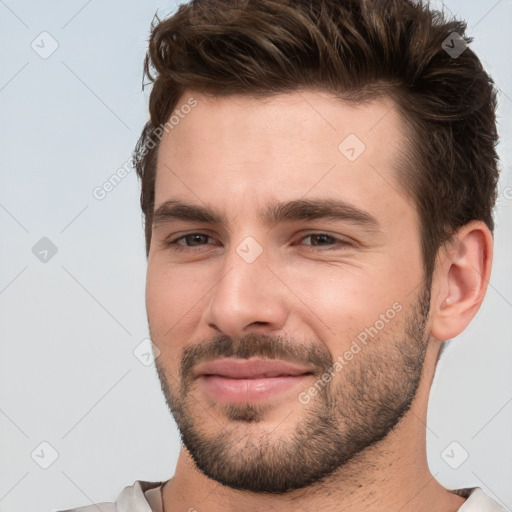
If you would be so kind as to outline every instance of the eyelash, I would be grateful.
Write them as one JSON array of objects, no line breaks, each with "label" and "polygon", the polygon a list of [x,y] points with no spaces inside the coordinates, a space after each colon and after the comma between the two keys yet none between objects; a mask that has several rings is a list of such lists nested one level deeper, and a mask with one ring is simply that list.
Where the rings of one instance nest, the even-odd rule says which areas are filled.
[{"label": "eyelash", "polygon": [[[176,252],[194,252],[200,249],[202,246],[189,247],[180,245],[177,243],[181,240],[196,235],[204,236],[208,238],[213,238],[206,234],[198,232],[193,232],[179,237],[173,240],[164,241],[162,245]],[[336,241],[335,247],[324,248],[311,245],[306,245],[306,250],[317,252],[322,252],[341,249],[336,245],[346,246],[350,246],[350,243],[324,232],[313,232],[305,235],[299,240],[303,240],[315,236],[325,236]]]}]

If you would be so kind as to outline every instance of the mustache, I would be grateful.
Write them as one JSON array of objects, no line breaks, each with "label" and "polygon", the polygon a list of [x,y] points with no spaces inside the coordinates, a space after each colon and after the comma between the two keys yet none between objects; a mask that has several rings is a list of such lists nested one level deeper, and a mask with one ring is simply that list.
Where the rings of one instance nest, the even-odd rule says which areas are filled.
[{"label": "mustache", "polygon": [[248,359],[252,357],[258,357],[264,359],[277,359],[300,364],[313,365],[316,369],[315,373],[320,375],[326,372],[334,363],[333,357],[325,347],[316,345],[306,345],[302,343],[294,342],[282,336],[274,336],[258,333],[252,333],[236,340],[226,335],[220,334],[210,341],[198,343],[193,345],[186,346],[182,351],[180,369],[180,376],[183,383],[192,380],[192,369],[200,363],[220,358],[227,358]]}]

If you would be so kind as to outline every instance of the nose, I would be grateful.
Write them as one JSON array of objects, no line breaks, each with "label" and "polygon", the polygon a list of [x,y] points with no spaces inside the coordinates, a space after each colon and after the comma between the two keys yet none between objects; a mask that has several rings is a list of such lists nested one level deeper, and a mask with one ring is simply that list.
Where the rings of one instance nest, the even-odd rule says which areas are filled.
[{"label": "nose", "polygon": [[[263,331],[268,332],[282,330],[287,320],[289,310],[287,303],[290,293],[278,272],[268,267],[270,262],[265,250],[253,261],[242,250],[248,246],[239,246],[234,248],[227,253],[219,275],[219,280],[212,290],[209,304],[205,311],[205,319],[208,326],[233,338],[239,338],[251,331]],[[248,248],[254,251],[254,246]]]}]

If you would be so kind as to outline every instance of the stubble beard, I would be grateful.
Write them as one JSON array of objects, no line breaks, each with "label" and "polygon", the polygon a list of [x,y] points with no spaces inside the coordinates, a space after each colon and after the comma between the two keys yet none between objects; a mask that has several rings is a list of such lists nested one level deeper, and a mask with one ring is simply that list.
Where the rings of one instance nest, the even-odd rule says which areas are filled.
[{"label": "stubble beard", "polygon": [[[425,333],[430,303],[430,287],[425,287],[407,318],[400,323],[401,328],[382,332],[361,349],[333,380],[320,389],[307,405],[301,405],[304,412],[291,433],[282,434],[276,424],[270,429],[263,426],[269,406],[264,404],[218,404],[209,415],[192,394],[194,387],[190,371],[201,355],[247,358],[254,356],[299,360],[307,364],[313,360],[320,369],[318,377],[328,372],[334,363],[333,355],[317,347],[309,347],[278,341],[274,338],[254,333],[235,344],[231,338],[223,336],[202,347],[189,348],[183,355],[178,389],[171,387],[164,368],[155,361],[164,396],[179,429],[182,441],[198,469],[206,476],[230,488],[260,493],[281,494],[325,481],[357,455],[385,438],[397,425],[411,406],[419,386],[429,337]],[[283,422],[291,408],[283,407]],[[261,430],[256,429],[257,424],[263,425]]]}]

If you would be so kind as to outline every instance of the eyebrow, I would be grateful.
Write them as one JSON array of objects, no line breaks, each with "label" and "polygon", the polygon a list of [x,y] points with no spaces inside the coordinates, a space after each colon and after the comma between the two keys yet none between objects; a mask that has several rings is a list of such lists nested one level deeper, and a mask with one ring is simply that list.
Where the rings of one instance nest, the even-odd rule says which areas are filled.
[{"label": "eyebrow", "polygon": [[[371,231],[380,231],[380,225],[376,218],[369,213],[339,199],[320,198],[316,199],[300,199],[270,204],[267,209],[259,214],[259,218],[265,225],[272,225],[281,222],[290,222],[304,220],[316,220],[320,219],[338,221],[349,221],[362,226]],[[205,223],[227,225],[228,221],[224,214],[209,207],[190,204],[179,200],[170,199],[158,206],[153,213],[153,227],[177,220]]]}]

